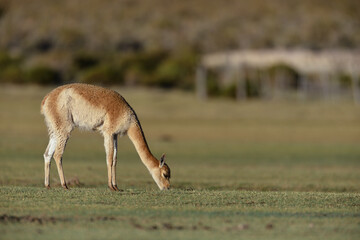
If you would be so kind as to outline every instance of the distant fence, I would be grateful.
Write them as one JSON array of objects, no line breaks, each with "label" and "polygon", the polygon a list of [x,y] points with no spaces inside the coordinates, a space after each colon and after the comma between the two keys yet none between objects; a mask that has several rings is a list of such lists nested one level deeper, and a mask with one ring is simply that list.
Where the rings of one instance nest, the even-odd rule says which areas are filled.
[{"label": "distant fence", "polygon": [[[246,50],[240,51],[226,52],[204,55],[197,69],[196,78],[196,85],[198,97],[205,100],[208,96],[207,89],[208,71],[214,71],[219,73],[221,83],[225,85],[231,83],[236,85],[236,100],[242,100],[248,97],[245,87],[247,79],[256,79],[261,90],[260,97],[264,97],[269,98],[274,97],[276,93],[286,91],[289,79],[285,71],[279,68],[275,71],[269,71],[272,67],[281,65],[286,66],[294,70],[297,75],[295,90],[300,93],[302,97],[306,98],[312,94],[321,97],[328,98],[339,95],[345,92],[349,92],[356,104],[360,104],[360,51],[334,50],[314,52],[309,50]],[[349,82],[348,87],[344,90],[339,80],[342,76],[346,76]]]}]

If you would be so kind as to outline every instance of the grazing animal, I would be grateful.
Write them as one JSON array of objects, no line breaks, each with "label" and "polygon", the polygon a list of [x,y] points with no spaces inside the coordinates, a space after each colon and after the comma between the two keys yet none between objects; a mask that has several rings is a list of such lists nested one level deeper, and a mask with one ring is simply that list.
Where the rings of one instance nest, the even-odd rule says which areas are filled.
[{"label": "grazing animal", "polygon": [[41,113],[44,115],[49,134],[49,142],[44,154],[45,170],[45,187],[50,188],[50,165],[52,156],[56,163],[62,187],[68,189],[65,179],[62,164],[62,156],[67,142],[73,129],[77,127],[88,130],[97,130],[103,135],[106,154],[106,159],[108,175],[108,187],[112,190],[119,191],[116,182],[117,148],[117,137],[127,134],[134,145],[143,163],[147,168],[160,189],[169,189],[170,185],[170,169],[164,161],[164,154],[159,161],[155,158],[151,152],[146,141],[142,128],[135,112],[123,97],[117,92],[101,87],[85,84],[68,84],[56,88],[46,95],[41,104]]}]

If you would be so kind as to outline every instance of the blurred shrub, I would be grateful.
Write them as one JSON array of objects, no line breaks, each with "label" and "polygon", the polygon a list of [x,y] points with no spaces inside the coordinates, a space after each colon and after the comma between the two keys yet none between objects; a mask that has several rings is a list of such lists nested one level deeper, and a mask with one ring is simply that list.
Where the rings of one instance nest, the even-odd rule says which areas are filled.
[{"label": "blurred shrub", "polygon": [[125,71],[124,75],[125,79],[125,83],[130,85],[139,84],[147,86],[152,86],[157,85],[156,80],[155,71],[158,67],[164,60],[168,58],[169,53],[165,51],[150,51],[148,52],[132,53],[121,57],[119,61],[121,66]]},{"label": "blurred shrub", "polygon": [[14,84],[25,83],[26,81],[26,77],[20,66],[21,61],[20,58],[14,58],[7,54],[8,53],[0,52],[0,83],[10,83]]},{"label": "blurred shrub", "polygon": [[95,66],[99,64],[99,60],[96,56],[85,52],[81,52],[81,53],[76,54],[73,59],[73,64],[76,70],[82,70],[90,68]]},{"label": "blurred shrub", "polygon": [[8,3],[7,1],[1,1],[0,4],[0,19],[4,16],[7,10],[8,6],[7,7]]},{"label": "blurred shrub", "polygon": [[172,88],[181,83],[183,72],[182,66],[174,59],[169,59],[160,64],[156,71],[151,83],[152,85],[156,85],[163,88]]},{"label": "blurred shrub", "polygon": [[140,85],[150,85],[151,79],[152,76],[148,73],[144,72],[138,65],[131,65],[124,69],[124,83],[129,86]]},{"label": "blurred shrub", "polygon": [[[234,99],[236,98],[237,87],[235,78],[229,83],[225,85],[223,84],[218,80],[222,77],[220,77],[219,73],[215,72],[217,71],[211,70],[212,71],[208,71],[207,84],[207,91],[210,97],[211,96],[218,97],[222,97]],[[261,88],[259,79],[255,78],[249,74],[248,73],[244,75],[245,77],[244,81],[243,90],[245,93],[246,97],[251,98],[255,98],[260,96],[261,92]]]},{"label": "blurred shrub", "polygon": [[153,73],[159,64],[167,58],[168,58],[168,52],[164,51],[150,51],[148,52],[134,53],[126,55],[120,59],[120,61],[121,65],[125,68],[134,68],[138,69],[138,71],[145,73]]},{"label": "blurred shrub", "polygon": [[61,29],[57,40],[58,42],[57,46],[58,45],[62,48],[70,50],[72,49],[75,50],[81,49],[85,46],[86,42],[86,38],[85,37],[80,30],[73,28],[63,28],[65,29]]},{"label": "blurred shrub", "polygon": [[141,41],[132,39],[127,39],[119,41],[116,45],[116,50],[120,52],[139,52],[143,50],[144,49],[144,45]]},{"label": "blurred shrub", "polygon": [[222,96],[234,99],[236,98],[236,84],[234,83],[235,84],[231,84],[227,86],[223,89],[222,88],[221,94]]},{"label": "blurred shrub", "polygon": [[20,63],[20,59],[18,58],[14,58],[12,57],[8,54],[4,52],[0,52],[0,70],[12,65],[18,65]]},{"label": "blurred shrub", "polygon": [[342,88],[347,88],[351,87],[352,83],[352,80],[350,75],[348,74],[340,73],[339,77],[338,77],[341,89]]},{"label": "blurred shrub", "polygon": [[285,78],[281,80],[287,80],[283,82],[287,85],[285,87],[292,89],[298,89],[300,86],[300,74],[292,67],[288,65],[281,63],[278,64],[273,66],[269,68],[264,70],[264,74],[269,74],[273,79],[280,78]]},{"label": "blurred shrub", "polygon": [[5,13],[5,8],[4,7],[0,5],[0,19]]},{"label": "blurred shrub", "polygon": [[56,71],[56,70],[46,66],[37,66],[30,69],[26,72],[26,78],[28,83],[33,83],[43,85],[59,84],[63,81],[62,80],[60,72]]},{"label": "blurred shrub", "polygon": [[174,54],[173,58],[170,59],[170,64],[168,65],[172,64],[173,66],[172,77],[176,82],[176,86],[182,89],[193,89],[194,87],[194,80],[195,76],[194,76],[197,65],[198,65],[199,57],[198,53],[196,51],[189,49],[184,49],[186,50],[181,50],[177,52]]},{"label": "blurred shrub", "polygon": [[22,70],[19,66],[12,65],[0,70],[0,82],[3,83],[18,84],[22,84],[26,82],[26,76]]},{"label": "blurred shrub", "polygon": [[207,76],[207,92],[209,96],[219,96],[221,95],[221,91],[218,79],[219,79],[219,74],[215,71],[213,71],[209,70]]},{"label": "blurred shrub", "polygon": [[119,84],[123,84],[124,82],[124,78],[122,68],[118,66],[108,65],[103,64],[89,69],[82,73],[82,74],[79,80],[83,83],[94,84],[101,84],[108,85]]},{"label": "blurred shrub", "polygon": [[254,97],[259,97],[260,95],[260,84],[258,80],[256,79],[247,78],[245,82],[245,89],[247,97],[253,98]]},{"label": "blurred shrub", "polygon": [[181,50],[183,51],[178,51],[172,54],[160,61],[148,83],[148,85],[156,86],[164,88],[173,88],[175,87],[183,89],[194,89],[194,74],[196,66],[198,62],[198,55],[194,51],[188,50]]},{"label": "blurred shrub", "polygon": [[54,43],[51,39],[47,38],[43,39],[41,39],[36,42],[35,42],[33,47],[34,51],[41,53],[44,53],[49,51],[54,47]]},{"label": "blurred shrub", "polygon": [[[215,78],[211,78],[209,79],[208,80],[208,86],[207,90],[209,95],[212,96],[230,98],[235,100],[236,96],[237,87],[235,83],[227,85],[222,87]],[[245,87],[245,93],[248,98],[255,98],[260,96],[260,86],[258,81],[250,80],[251,79],[246,79],[244,89]]]}]

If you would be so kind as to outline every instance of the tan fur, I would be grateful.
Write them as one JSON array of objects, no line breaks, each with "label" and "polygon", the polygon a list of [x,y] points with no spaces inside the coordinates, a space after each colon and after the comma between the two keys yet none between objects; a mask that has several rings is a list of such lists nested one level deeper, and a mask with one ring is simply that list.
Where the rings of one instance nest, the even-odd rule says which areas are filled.
[{"label": "tan fur", "polygon": [[113,190],[118,190],[116,183],[116,158],[117,136],[127,134],[133,143],[142,161],[149,171],[160,189],[168,189],[170,186],[169,180],[170,176],[170,168],[165,164],[163,164],[153,156],[148,146],[139,121],[134,111],[122,96],[116,92],[111,90],[96,86],[84,84],[71,84],[58,87],[45,96],[41,104],[41,112],[45,117],[45,121],[47,125],[50,138],[49,144],[44,154],[45,164],[45,186],[49,188],[50,161],[51,157],[55,158],[62,186],[67,189],[67,187],[62,168],[62,157],[66,144],[71,132],[76,126],[88,130],[96,130],[100,131],[104,138],[104,142],[106,153],[106,157],[108,172],[108,187]]}]

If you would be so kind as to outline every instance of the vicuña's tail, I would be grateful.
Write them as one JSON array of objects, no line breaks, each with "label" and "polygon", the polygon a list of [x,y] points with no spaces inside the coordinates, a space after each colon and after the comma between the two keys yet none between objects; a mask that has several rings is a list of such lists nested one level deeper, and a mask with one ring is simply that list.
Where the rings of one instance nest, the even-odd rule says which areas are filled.
[{"label": "vicu\u00f1a's tail", "polygon": [[41,103],[40,110],[41,114],[44,114],[44,110],[43,110],[45,103],[48,98],[48,95],[46,95],[43,99]]}]

